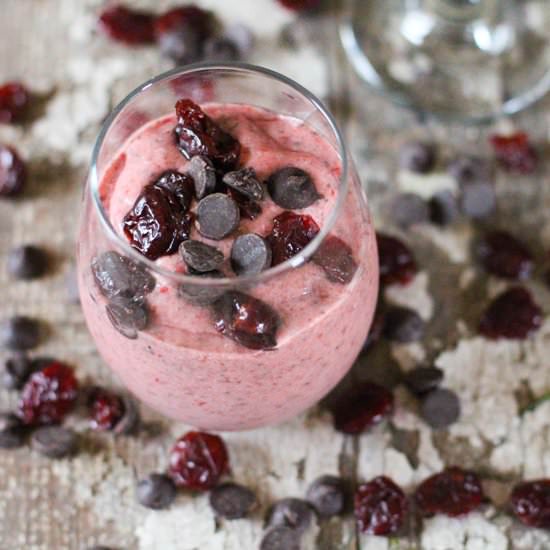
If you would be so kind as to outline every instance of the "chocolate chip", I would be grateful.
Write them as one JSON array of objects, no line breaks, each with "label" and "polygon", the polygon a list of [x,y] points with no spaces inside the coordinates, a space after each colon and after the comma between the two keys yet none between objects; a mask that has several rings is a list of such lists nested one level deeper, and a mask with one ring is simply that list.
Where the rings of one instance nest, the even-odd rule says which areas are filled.
[{"label": "chocolate chip", "polygon": [[242,58],[246,57],[251,51],[254,45],[255,39],[254,33],[252,32],[251,28],[244,24],[240,23],[235,23],[225,27],[223,34],[224,37],[229,39],[238,48],[241,59]]},{"label": "chocolate chip", "polygon": [[33,245],[26,245],[11,249],[7,256],[7,269],[9,274],[16,279],[24,280],[28,280],[40,277],[47,271],[48,265],[48,257],[45,251]]},{"label": "chocolate chip", "polygon": [[320,516],[326,518],[341,514],[345,509],[347,493],[345,484],[343,480],[335,476],[325,475],[316,479],[309,487],[306,494],[306,498],[315,509]]},{"label": "chocolate chip", "polygon": [[203,56],[205,61],[221,61],[225,62],[232,61],[238,61],[240,58],[240,51],[238,47],[230,38],[221,36],[222,37],[212,37],[205,42]]},{"label": "chocolate chip", "polygon": [[284,498],[275,503],[270,510],[268,514],[268,519],[267,523],[269,527],[273,527],[286,526],[303,533],[311,524],[314,520],[314,513],[312,508],[307,501],[296,498]]},{"label": "chocolate chip", "polygon": [[7,359],[5,365],[3,376],[3,384],[6,389],[21,389],[24,385],[29,377],[35,369],[33,367],[33,361],[28,356],[23,353],[17,353],[17,354]]},{"label": "chocolate chip", "polygon": [[137,432],[141,424],[141,419],[138,405],[134,399],[126,395],[122,395],[121,398],[122,399],[124,412],[122,417],[116,424],[113,429],[113,432],[117,435],[132,435]]},{"label": "chocolate chip", "polygon": [[300,168],[290,166],[281,169],[275,172],[268,178],[267,183],[269,193],[273,201],[279,206],[286,209],[302,209],[308,207],[320,198],[320,196],[309,174]]},{"label": "chocolate chip", "polygon": [[194,156],[187,165],[186,171],[193,179],[195,187],[195,194],[198,200],[199,200],[212,193],[216,190],[217,181],[216,178],[216,172],[211,161],[207,157],[201,156]]},{"label": "chocolate chip", "polygon": [[260,550],[300,550],[301,546],[300,540],[301,538],[301,533],[294,529],[288,527],[280,526],[268,530],[262,539],[260,545]]},{"label": "chocolate chip", "polygon": [[51,458],[62,458],[74,454],[78,445],[78,435],[71,429],[58,426],[44,426],[34,431],[31,437],[31,444],[34,449],[40,453]]},{"label": "chocolate chip", "polygon": [[253,201],[261,201],[264,196],[264,190],[262,185],[258,179],[253,168],[245,168],[225,174],[222,181],[228,186],[249,199]]},{"label": "chocolate chip", "polygon": [[[203,306],[207,306],[215,302],[222,296],[225,291],[225,289],[219,287],[206,285],[199,282],[197,284],[191,283],[182,283],[178,289],[179,296],[185,299],[194,305]],[[224,278],[224,274],[218,270],[214,271],[202,273],[196,272],[191,272],[188,274],[198,278],[210,278],[217,279]]]},{"label": "chocolate chip", "polygon": [[40,341],[42,332],[40,324],[37,320],[24,316],[15,316],[3,322],[0,326],[0,341],[3,346],[11,350],[15,350],[22,351],[31,349],[37,346]]},{"label": "chocolate chip", "polygon": [[448,167],[449,172],[460,185],[481,181],[490,182],[492,178],[492,165],[488,160],[478,157],[459,157],[450,163]]},{"label": "chocolate chip", "polygon": [[247,198],[243,195],[229,188],[227,191],[228,196],[232,198],[236,202],[239,207],[241,218],[253,220],[259,217],[262,212],[262,208],[260,204]]},{"label": "chocolate chip", "polygon": [[142,300],[132,300],[118,299],[106,305],[106,311],[109,319],[116,330],[129,339],[136,339],[140,330],[144,330],[147,326],[149,318],[146,302]]},{"label": "chocolate chip", "polygon": [[80,304],[80,298],[78,282],[78,278],[76,268],[72,268],[65,274],[65,289],[67,301],[72,304]]},{"label": "chocolate chip", "polygon": [[476,182],[474,183],[469,183],[463,186],[460,204],[462,212],[467,216],[474,219],[484,218],[493,213],[496,207],[496,196],[493,184],[482,182]]},{"label": "chocolate chip", "polygon": [[228,482],[216,486],[210,493],[209,500],[211,505],[217,516],[230,520],[245,518],[256,504],[256,497],[253,491],[243,486],[233,483]]},{"label": "chocolate chip", "polygon": [[413,310],[403,307],[393,307],[387,311],[384,332],[385,336],[391,340],[402,343],[409,343],[419,340],[424,336],[425,324],[421,317]]},{"label": "chocolate chip", "polygon": [[13,414],[9,413],[0,413],[0,448],[5,449],[12,449],[20,447],[24,444],[26,436],[26,430],[20,419]]},{"label": "chocolate chip", "polygon": [[427,173],[434,167],[436,155],[434,144],[418,141],[404,143],[399,152],[399,160],[401,167],[412,172],[421,173]]},{"label": "chocolate chip", "polygon": [[460,402],[458,397],[453,391],[446,389],[437,389],[428,393],[422,401],[420,412],[421,416],[426,423],[434,429],[444,429],[455,422],[460,417]]},{"label": "chocolate chip", "polygon": [[430,220],[434,223],[443,226],[453,223],[459,216],[459,210],[457,198],[454,193],[449,190],[445,190],[437,193],[432,196],[429,202]]},{"label": "chocolate chip", "polygon": [[194,63],[200,60],[203,44],[203,39],[201,33],[189,25],[185,25],[185,28],[179,28],[157,34],[157,43],[162,54],[179,65]]},{"label": "chocolate chip", "polygon": [[258,235],[253,233],[249,233],[237,237],[233,243],[231,251],[231,265],[234,271],[238,275],[252,275],[257,274],[266,269],[271,265],[272,255],[271,248],[265,239]]},{"label": "chocolate chip", "polygon": [[404,381],[411,392],[417,395],[422,395],[437,388],[443,380],[443,371],[436,367],[418,367],[408,372],[405,376]]},{"label": "chocolate chip", "polygon": [[216,240],[220,240],[232,233],[238,227],[240,219],[240,213],[236,202],[226,195],[222,193],[212,193],[201,200],[198,204],[196,213],[198,230],[205,237]]},{"label": "chocolate chip", "polygon": [[203,242],[194,240],[188,240],[181,243],[179,250],[182,257],[187,266],[200,273],[214,271],[222,265],[224,260],[224,255],[220,250]]},{"label": "chocolate chip", "polygon": [[414,193],[401,193],[392,200],[390,207],[390,214],[393,221],[400,227],[405,228],[417,224],[426,222],[429,217],[429,211],[428,206],[424,200],[418,195]]},{"label": "chocolate chip", "polygon": [[136,491],[138,502],[145,507],[157,510],[169,508],[176,496],[176,488],[173,482],[168,476],[154,472],[138,483]]}]

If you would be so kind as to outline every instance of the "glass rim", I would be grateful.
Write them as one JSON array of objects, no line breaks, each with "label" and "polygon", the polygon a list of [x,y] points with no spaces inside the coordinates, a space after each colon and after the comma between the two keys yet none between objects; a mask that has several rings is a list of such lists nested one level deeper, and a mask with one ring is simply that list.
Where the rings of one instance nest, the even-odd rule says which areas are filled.
[{"label": "glass rim", "polygon": [[[133,89],[109,114],[103,123],[93,148],[88,186],[96,212],[109,239],[115,242],[119,250],[135,262],[142,264],[153,272],[168,279],[173,279],[178,282],[196,286],[231,287],[238,285],[252,285],[264,282],[291,269],[299,268],[315,253],[338,219],[348,193],[349,183],[349,165],[347,148],[342,134],[333,116],[315,95],[295,81],[275,71],[260,66],[237,62],[226,63],[208,62],[201,62],[173,69],[159,74]],[[201,277],[174,272],[159,265],[146,257],[130,245],[128,241],[116,231],[107,214],[100,197],[99,186],[98,161],[106,136],[119,115],[134,99],[154,85],[179,76],[186,76],[203,73],[210,73],[217,71],[256,74],[273,79],[294,89],[309,101],[323,116],[336,140],[337,151],[340,156],[341,170],[336,201],[327,219],[316,236],[301,251],[291,258],[258,274],[251,275],[219,278]]]}]

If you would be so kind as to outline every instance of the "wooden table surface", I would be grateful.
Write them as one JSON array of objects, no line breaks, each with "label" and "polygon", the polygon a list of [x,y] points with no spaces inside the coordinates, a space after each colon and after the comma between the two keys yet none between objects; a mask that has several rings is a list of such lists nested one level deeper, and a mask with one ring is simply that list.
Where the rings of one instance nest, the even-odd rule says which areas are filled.
[{"label": "wooden table surface", "polygon": [[[422,270],[410,288],[389,290],[387,300],[416,307],[429,324],[423,344],[397,346],[384,344],[356,366],[344,385],[369,378],[395,387],[400,373],[419,361],[437,361],[445,368],[448,384],[463,397],[463,417],[453,430],[434,433],[416,417],[417,405],[400,385],[396,387],[397,409],[393,420],[358,438],[345,437],[333,430],[329,414],[317,408],[284,425],[238,434],[226,434],[235,479],[256,489],[262,506],[250,520],[217,523],[205,497],[180,496],[170,511],[156,512],[141,508],[134,500],[135,480],[151,471],[164,469],[170,444],[187,428],[142,410],[151,428],[134,439],[89,433],[84,420],[75,416],[70,422],[85,434],[85,446],[76,458],[54,462],[26,449],[0,452],[0,550],[80,550],[98,543],[121,549],[160,550],[245,550],[257,548],[262,534],[262,517],[271,502],[286,496],[303,496],[310,482],[323,473],[343,474],[353,482],[386,473],[411,491],[419,481],[448,464],[458,463],[478,469],[485,476],[490,494],[505,494],[517,478],[550,475],[550,408],[519,418],[513,396],[530,380],[535,396],[549,389],[550,328],[547,322],[532,343],[486,344],[474,336],[473,324],[487,298],[501,287],[479,275],[469,261],[469,242],[479,228],[461,224],[443,232],[424,225],[404,236],[416,249]],[[79,308],[67,299],[66,278],[71,270],[79,205],[90,149],[103,117],[134,86],[170,66],[151,48],[128,50],[93,33],[99,0],[2,0],[0,18],[0,80],[21,79],[45,96],[35,120],[23,127],[0,127],[0,140],[16,145],[30,164],[29,188],[22,199],[0,203],[0,259],[14,244],[37,243],[50,250],[55,261],[49,276],[34,282],[12,282],[0,268],[2,318],[21,313],[45,320],[49,335],[36,354],[54,356],[74,365],[81,381],[89,377],[110,387],[118,383],[98,357]],[[443,168],[423,181],[397,171],[395,159],[399,144],[412,136],[430,136],[440,141],[443,159],[467,150],[488,153],[485,129],[444,126],[396,108],[361,85],[347,65],[337,43],[334,14],[294,25],[294,47],[282,46],[280,30],[294,19],[271,0],[204,0],[196,3],[214,9],[227,22],[242,20],[253,26],[259,42],[250,60],[288,73],[329,101],[344,126],[361,175],[370,192],[375,219],[383,225],[386,200],[398,188],[445,187],[450,181]],[[405,536],[388,539],[359,536],[351,516],[322,523],[308,534],[303,547],[327,550],[388,549],[459,550],[494,549],[541,550],[550,548],[550,537],[541,531],[526,531],[509,519],[495,495],[495,505],[465,520],[430,520],[422,525],[412,524]],[[517,223],[517,231],[542,253],[550,244],[547,207],[550,203],[550,183],[547,169],[532,177],[513,177],[498,172],[499,209],[491,224]],[[527,128],[538,141],[548,141],[549,101],[514,122]],[[549,312],[550,295],[542,285],[533,282],[533,290]],[[1,408],[14,408],[18,395],[0,390]],[[160,10],[174,2],[145,0],[130,3]],[[475,418],[490,419],[492,415],[505,414],[492,431]],[[502,410],[502,402],[514,408],[511,420]],[[522,434],[532,434],[517,457]],[[449,533],[448,543],[436,542],[442,531]],[[507,386],[493,385],[502,371]],[[498,121],[498,127],[510,128],[510,121]]]}]

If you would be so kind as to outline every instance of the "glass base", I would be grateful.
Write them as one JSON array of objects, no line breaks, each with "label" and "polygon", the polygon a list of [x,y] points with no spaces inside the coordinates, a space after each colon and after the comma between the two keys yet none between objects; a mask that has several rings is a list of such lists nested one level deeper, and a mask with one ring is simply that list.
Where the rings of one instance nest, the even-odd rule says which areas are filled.
[{"label": "glass base", "polygon": [[443,118],[459,119],[470,122],[485,122],[501,115],[519,112],[545,95],[550,89],[550,37],[547,30],[550,23],[544,0],[540,2],[495,0],[362,0],[349,2],[340,29],[342,43],[355,70],[363,80],[398,103]]}]

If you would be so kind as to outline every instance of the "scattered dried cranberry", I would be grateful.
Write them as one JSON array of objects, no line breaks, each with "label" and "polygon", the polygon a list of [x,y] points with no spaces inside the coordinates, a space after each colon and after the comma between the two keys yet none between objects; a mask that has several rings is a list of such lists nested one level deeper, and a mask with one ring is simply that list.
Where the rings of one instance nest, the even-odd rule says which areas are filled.
[{"label": "scattered dried cranberry", "polygon": [[197,155],[202,155],[208,157],[217,169],[230,171],[236,168],[239,160],[240,150],[240,143],[231,135],[225,131],[201,109],[201,107],[189,99],[181,99],[176,103],[177,125],[175,129],[177,144],[183,155],[188,159]]},{"label": "scattered dried cranberry", "polygon": [[32,375],[23,388],[18,408],[18,415],[26,425],[53,424],[61,422],[66,415],[74,406],[78,390],[78,384],[72,368],[60,362],[53,361]]},{"label": "scattered dried cranberry", "polygon": [[176,486],[196,490],[208,490],[216,485],[223,474],[229,470],[229,461],[227,449],[223,441],[219,436],[203,432],[192,431],[187,433],[177,441],[171,452],[169,460],[169,473]]},{"label": "scattered dried cranberry", "polygon": [[440,473],[433,475],[420,484],[415,493],[415,499],[420,512],[425,516],[431,516],[439,513],[452,517],[462,516],[478,508],[484,499],[484,495],[480,480],[475,473],[456,467],[449,467]]},{"label": "scattered dried cranberry", "polygon": [[18,82],[8,82],[0,86],[0,123],[10,123],[19,121],[24,114],[30,99],[30,94],[24,85]]},{"label": "scattered dried cranberry", "polygon": [[528,290],[522,287],[514,287],[502,293],[496,297],[483,314],[479,326],[480,333],[487,338],[492,339],[506,338],[511,339],[525,339],[542,325],[542,309],[535,303],[531,294]]},{"label": "scattered dried cranberry", "polygon": [[296,11],[309,11],[318,8],[320,5],[320,0],[278,0],[281,5],[291,10]]},{"label": "scattered dried cranberry", "polygon": [[511,495],[511,506],[514,513],[519,520],[526,525],[532,527],[546,529],[550,528],[550,479],[541,479],[521,483],[515,486]]},{"label": "scattered dried cranberry", "polygon": [[172,254],[176,252],[181,242],[189,238],[192,218],[189,212],[189,207],[194,189],[193,181],[190,176],[173,172],[164,172],[157,181],[145,187],[132,208],[123,219],[123,229],[132,246],[148,258],[154,260],[164,255]]},{"label": "scattered dried cranberry", "polygon": [[496,135],[490,136],[490,142],[493,147],[497,160],[503,168],[509,171],[524,174],[529,174],[534,172],[537,167],[538,160],[538,156],[536,151],[530,142],[526,133],[522,132],[518,132],[508,136]]},{"label": "scattered dried cranberry", "polygon": [[12,197],[20,194],[24,187],[26,176],[26,170],[25,165],[14,148],[0,144],[0,197]]},{"label": "scattered dried cranberry", "polygon": [[402,489],[390,479],[384,476],[379,476],[367,483],[361,484],[356,490],[354,502],[354,512],[360,531],[370,535],[388,535],[396,533],[401,528],[408,509],[408,500]]},{"label": "scattered dried cranberry", "polygon": [[525,245],[508,232],[504,231],[495,231],[488,234],[479,242],[477,252],[480,260],[488,272],[497,276],[509,279],[522,280],[529,277],[533,269],[533,259],[532,255]]},{"label": "scattered dried cranberry", "polygon": [[118,395],[111,392],[103,388],[94,388],[90,394],[88,404],[90,410],[91,424],[92,428],[99,431],[103,431],[112,430],[124,416],[124,404],[122,398]]},{"label": "scattered dried cranberry", "polygon": [[414,277],[417,272],[417,266],[414,256],[407,246],[396,238],[382,233],[377,233],[377,240],[380,270],[380,279],[382,284],[391,284],[398,283],[404,285],[408,284]]},{"label": "scattered dried cranberry", "polygon": [[218,331],[246,347],[252,349],[269,349],[277,346],[277,332],[281,322],[280,317],[274,309],[263,301],[238,291],[229,291],[222,295],[212,306],[214,322]]},{"label": "scattered dried cranberry", "polygon": [[98,24],[99,30],[112,39],[130,45],[136,45],[149,44],[154,42],[154,16],[150,13],[131,9],[121,5],[112,5],[104,10],[99,17]]},{"label": "scattered dried cranberry", "polygon": [[336,236],[329,235],[324,239],[319,248],[312,257],[313,262],[322,267],[329,281],[342,284],[348,284],[353,278],[358,266],[353,257],[353,253],[349,245]]},{"label": "scattered dried cranberry", "polygon": [[272,260],[272,265],[277,265],[287,260],[302,251],[319,232],[319,227],[310,215],[299,215],[289,211],[286,211],[274,218],[272,232],[267,236],[267,240],[271,246],[273,255]]},{"label": "scattered dried cranberry", "polygon": [[394,398],[392,392],[385,388],[377,384],[368,382],[352,390],[352,392],[345,395],[332,407],[335,428],[339,431],[350,434],[358,434],[371,427],[379,423],[386,417],[392,414],[394,406]]}]

